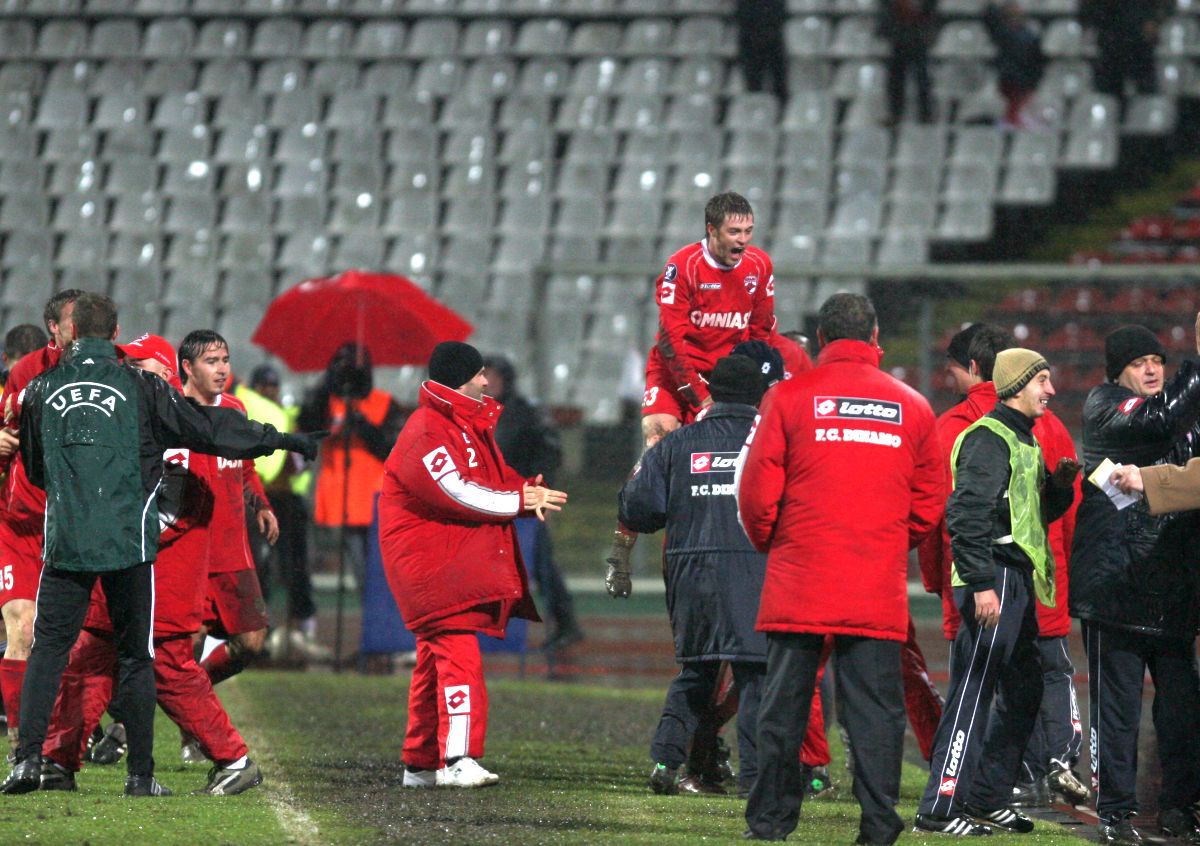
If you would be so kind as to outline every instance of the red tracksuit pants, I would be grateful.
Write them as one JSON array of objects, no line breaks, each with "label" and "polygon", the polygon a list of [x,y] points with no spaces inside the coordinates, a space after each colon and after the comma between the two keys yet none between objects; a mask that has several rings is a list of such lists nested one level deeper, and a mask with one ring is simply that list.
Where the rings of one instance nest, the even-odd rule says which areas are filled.
[{"label": "red tracksuit pants", "polygon": [[[247,753],[247,746],[230,721],[205,672],[195,660],[190,635],[156,640],[154,663],[158,705],[181,729],[196,738],[206,756],[218,764],[232,763]],[[62,682],[42,753],[73,772],[79,769],[87,739],[98,724],[112,697],[117,668],[116,650],[112,640],[85,629],[73,649]]]},{"label": "red tracksuit pants", "polygon": [[478,641],[474,632],[448,632],[416,637],[417,662],[412,674],[409,697],[408,724],[401,757],[407,766],[422,769],[441,769],[448,760],[466,756],[478,759],[483,756],[487,722],[488,702]]}]

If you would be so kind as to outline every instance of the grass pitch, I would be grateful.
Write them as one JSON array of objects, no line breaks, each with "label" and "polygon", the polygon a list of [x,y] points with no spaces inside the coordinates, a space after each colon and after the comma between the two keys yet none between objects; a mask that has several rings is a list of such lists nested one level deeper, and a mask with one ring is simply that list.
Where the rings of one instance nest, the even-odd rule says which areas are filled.
[{"label": "grass pitch", "polygon": [[[0,799],[0,843],[77,844],[391,844],[395,843],[532,844],[622,843],[656,844],[741,841],[744,802],[733,797],[657,797],[645,785],[650,766],[647,749],[664,693],[659,688],[617,689],[536,682],[498,681],[488,685],[491,710],[486,764],[503,779],[497,787],[468,791],[402,790],[399,756],[405,722],[407,684],[400,678],[251,671],[219,689],[264,771],[264,785],[241,796],[221,799],[186,795],[154,800],[120,798],[124,767],[88,767],[80,776],[78,794],[37,793]],[[836,798],[805,802],[799,827],[788,841],[803,844],[852,844],[857,833],[858,813],[838,750],[831,771],[841,787]],[[159,778],[180,795],[204,785],[206,768],[178,765],[178,732],[161,717],[156,747]],[[1033,835],[992,837],[991,844],[1080,844],[1081,838],[1052,823],[1040,823]],[[910,820],[925,777],[919,768],[906,765],[900,814]],[[946,843],[946,839],[905,833],[900,843]]]}]

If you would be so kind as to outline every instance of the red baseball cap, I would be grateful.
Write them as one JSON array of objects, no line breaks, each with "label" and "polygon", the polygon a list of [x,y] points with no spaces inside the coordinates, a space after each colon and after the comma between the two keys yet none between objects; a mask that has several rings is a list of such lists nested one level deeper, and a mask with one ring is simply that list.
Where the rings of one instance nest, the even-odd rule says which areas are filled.
[{"label": "red baseball cap", "polygon": [[182,387],[177,374],[177,360],[176,351],[172,344],[164,338],[157,335],[146,333],[138,337],[129,343],[116,345],[117,350],[121,352],[125,358],[134,360],[153,359],[165,366],[169,372],[167,381],[181,391]]}]

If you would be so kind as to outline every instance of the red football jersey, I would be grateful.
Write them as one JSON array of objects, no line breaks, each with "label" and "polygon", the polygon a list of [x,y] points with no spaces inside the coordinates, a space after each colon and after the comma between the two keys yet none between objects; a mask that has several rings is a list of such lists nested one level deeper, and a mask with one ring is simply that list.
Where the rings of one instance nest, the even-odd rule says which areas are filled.
[{"label": "red football jersey", "polygon": [[[11,457],[5,495],[7,502],[7,518],[11,526],[18,531],[25,533],[42,531],[46,506],[45,493],[30,482],[25,472],[19,451]],[[58,363],[62,350],[52,343],[21,358],[10,373],[3,392],[3,409],[4,427],[14,432],[18,429],[20,406],[25,388],[34,378]]]},{"label": "red football jersey", "polygon": [[774,288],[773,267],[768,254],[753,246],[747,246],[739,262],[731,267],[720,265],[708,250],[706,240],[688,245],[672,255],[656,282],[656,297],[659,308],[659,327],[655,346],[651,350],[648,368],[666,365],[684,397],[698,405],[710,396],[702,376],[710,371],[718,359],[728,354],[732,347],[746,339],[768,340],[774,327]]},{"label": "red football jersey", "polygon": [[[253,461],[230,459],[193,453],[193,458],[202,458],[208,464],[208,478],[211,483],[214,497],[212,518],[210,524],[210,539],[209,573],[231,572],[255,567],[249,544],[246,526],[246,504],[248,498],[256,509],[266,502],[265,493],[253,467]],[[236,409],[245,415],[245,406],[232,394],[220,394],[214,405]]]}]

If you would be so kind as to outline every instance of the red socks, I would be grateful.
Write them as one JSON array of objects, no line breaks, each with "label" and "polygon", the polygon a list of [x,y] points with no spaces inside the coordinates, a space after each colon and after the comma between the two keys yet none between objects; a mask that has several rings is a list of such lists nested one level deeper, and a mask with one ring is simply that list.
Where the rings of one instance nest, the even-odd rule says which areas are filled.
[{"label": "red socks", "polygon": [[10,728],[19,728],[19,716],[22,686],[27,662],[23,660],[5,659],[0,659],[0,695],[2,695],[6,717]]}]

